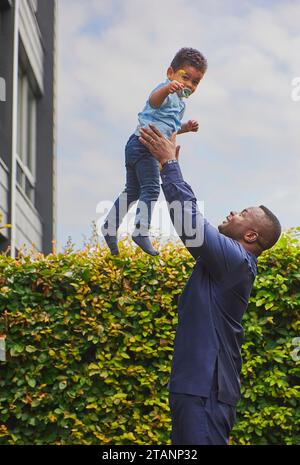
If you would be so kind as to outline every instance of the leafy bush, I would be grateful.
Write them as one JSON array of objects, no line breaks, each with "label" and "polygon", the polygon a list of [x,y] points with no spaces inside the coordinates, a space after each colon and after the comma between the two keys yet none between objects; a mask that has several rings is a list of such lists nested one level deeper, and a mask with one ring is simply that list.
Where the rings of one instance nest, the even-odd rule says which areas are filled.
[{"label": "leafy bush", "polygon": [[[0,256],[0,334],[6,334],[7,362],[0,362],[0,444],[169,444],[171,426],[166,387],[169,375],[177,318],[177,299],[195,263],[182,245],[170,243],[162,247],[160,256],[155,259],[122,242],[120,255],[114,258],[103,248],[94,249],[88,246],[82,251],[67,250],[63,253],[32,256],[20,256],[15,260],[5,255]],[[242,399],[238,406],[238,420],[232,433],[231,444],[298,444],[300,439],[299,428],[299,381],[300,363],[292,359],[293,339],[300,335],[299,320],[300,288],[300,246],[294,230],[283,236],[277,246],[259,259],[259,274],[244,321],[246,340],[243,348]]]}]

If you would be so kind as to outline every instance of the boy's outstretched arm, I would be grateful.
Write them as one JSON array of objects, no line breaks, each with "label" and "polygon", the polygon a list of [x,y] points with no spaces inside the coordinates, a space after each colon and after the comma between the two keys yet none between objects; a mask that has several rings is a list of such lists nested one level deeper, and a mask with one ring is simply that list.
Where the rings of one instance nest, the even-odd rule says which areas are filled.
[{"label": "boy's outstretched arm", "polygon": [[152,94],[149,99],[149,102],[152,108],[158,108],[162,105],[164,101],[168,96],[168,95],[173,93],[179,91],[184,88],[184,85],[174,80],[163,87],[152,93]]}]

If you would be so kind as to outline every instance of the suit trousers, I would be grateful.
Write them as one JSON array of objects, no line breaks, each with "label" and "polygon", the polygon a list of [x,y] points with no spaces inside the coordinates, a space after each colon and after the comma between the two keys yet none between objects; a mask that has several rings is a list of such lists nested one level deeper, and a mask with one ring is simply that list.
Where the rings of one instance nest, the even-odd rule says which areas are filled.
[{"label": "suit trousers", "polygon": [[236,410],[235,406],[223,403],[218,400],[217,375],[215,371],[215,373],[209,398],[186,394],[169,392],[169,402],[172,420],[172,430],[171,439],[173,445],[228,445],[230,433],[234,425],[236,418]]}]

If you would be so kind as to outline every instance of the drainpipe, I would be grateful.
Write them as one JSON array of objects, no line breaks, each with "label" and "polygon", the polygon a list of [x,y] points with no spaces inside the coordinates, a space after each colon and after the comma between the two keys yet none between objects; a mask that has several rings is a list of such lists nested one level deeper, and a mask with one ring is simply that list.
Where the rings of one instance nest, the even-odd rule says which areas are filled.
[{"label": "drainpipe", "polygon": [[16,160],[17,144],[17,132],[18,120],[17,116],[18,106],[18,74],[19,52],[19,0],[14,0],[14,22],[13,55],[13,80],[12,103],[12,139],[11,174],[11,214],[10,225],[11,223],[10,235],[11,257],[15,258],[16,236],[16,180],[17,164]]}]

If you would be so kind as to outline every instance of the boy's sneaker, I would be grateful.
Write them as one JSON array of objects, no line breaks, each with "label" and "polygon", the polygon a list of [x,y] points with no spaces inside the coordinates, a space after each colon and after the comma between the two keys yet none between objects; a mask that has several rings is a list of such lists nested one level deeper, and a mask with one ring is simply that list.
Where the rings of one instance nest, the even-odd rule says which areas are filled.
[{"label": "boy's sneaker", "polygon": [[118,245],[117,236],[109,235],[107,232],[107,231],[103,224],[101,227],[101,231],[108,246],[110,250],[112,255],[118,255],[119,253]]},{"label": "boy's sneaker", "polygon": [[148,236],[137,235],[133,234],[132,236],[132,240],[145,252],[153,256],[155,256],[159,255],[159,252],[153,248],[153,247]]}]

